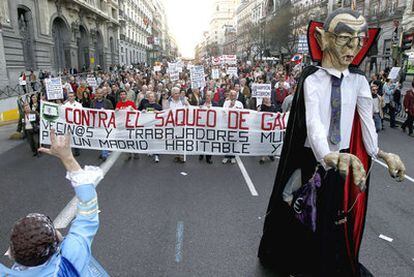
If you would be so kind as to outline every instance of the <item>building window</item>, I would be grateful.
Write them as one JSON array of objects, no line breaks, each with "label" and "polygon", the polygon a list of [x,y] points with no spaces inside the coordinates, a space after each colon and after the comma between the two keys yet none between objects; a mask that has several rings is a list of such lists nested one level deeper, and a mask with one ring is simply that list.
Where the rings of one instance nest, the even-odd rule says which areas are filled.
[{"label": "building window", "polygon": [[391,54],[391,48],[392,40],[390,39],[386,39],[388,40],[384,40],[384,44],[383,53],[384,56],[390,56]]}]

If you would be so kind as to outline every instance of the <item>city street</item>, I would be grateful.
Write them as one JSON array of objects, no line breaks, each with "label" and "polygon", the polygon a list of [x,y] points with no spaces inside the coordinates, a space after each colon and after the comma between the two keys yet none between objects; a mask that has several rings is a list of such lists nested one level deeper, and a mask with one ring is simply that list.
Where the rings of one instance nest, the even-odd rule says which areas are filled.
[{"label": "city street", "polygon": [[[242,163],[222,165],[220,157],[213,157],[214,164],[210,165],[199,161],[197,156],[189,157],[186,164],[175,164],[172,156],[161,156],[161,162],[156,165],[148,155],[141,155],[139,160],[125,161],[126,155],[120,155],[99,185],[98,189],[101,225],[93,244],[93,254],[111,276],[271,276],[260,265],[256,256],[265,214],[278,162],[259,165],[259,157],[240,158]],[[399,183],[393,182],[382,165],[375,163],[372,173],[368,213],[360,260],[376,276],[414,276],[414,211],[413,207],[414,191],[413,179]],[[0,127],[0,143],[1,193],[0,250],[6,252],[9,232],[14,221],[30,212],[44,213],[54,219],[74,195],[70,185],[64,178],[65,171],[56,159],[46,156],[38,158],[32,157],[28,145],[22,142],[16,143],[5,139],[15,126]],[[380,135],[381,149],[399,154],[406,164],[407,175],[414,176],[414,139],[396,129],[387,128]],[[82,151],[79,161],[84,165],[95,165],[99,163],[97,151]],[[390,241],[379,238],[380,234],[394,240]],[[10,265],[4,256],[0,262]]]}]

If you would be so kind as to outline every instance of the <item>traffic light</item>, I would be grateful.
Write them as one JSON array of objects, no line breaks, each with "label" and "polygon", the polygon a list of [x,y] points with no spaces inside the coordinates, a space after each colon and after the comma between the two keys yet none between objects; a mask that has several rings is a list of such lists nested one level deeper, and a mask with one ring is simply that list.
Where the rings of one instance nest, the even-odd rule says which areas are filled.
[{"label": "traffic light", "polygon": [[410,49],[413,45],[414,37],[414,33],[405,33],[407,34],[403,34],[401,44],[401,50],[404,51]]}]

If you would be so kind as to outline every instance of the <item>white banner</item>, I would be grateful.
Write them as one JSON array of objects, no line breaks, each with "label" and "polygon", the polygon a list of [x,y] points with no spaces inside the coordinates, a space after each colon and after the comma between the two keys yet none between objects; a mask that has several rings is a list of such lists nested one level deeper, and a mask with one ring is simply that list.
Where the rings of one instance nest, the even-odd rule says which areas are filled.
[{"label": "white banner", "polygon": [[252,86],[252,97],[260,98],[265,97],[271,97],[271,84],[265,84],[253,83]]},{"label": "white banner", "polygon": [[222,55],[220,58],[222,64],[226,64],[233,65],[237,64],[237,56],[235,55]]},{"label": "white banner", "polygon": [[63,99],[64,97],[63,93],[63,89],[61,79],[60,77],[56,78],[51,78],[45,79],[45,81],[47,97],[48,100],[52,100]]},{"label": "white banner", "polygon": [[204,74],[204,67],[199,65],[195,66],[190,69],[191,87],[192,89],[197,88],[202,88],[206,86],[206,83]]},{"label": "white banner", "polygon": [[201,154],[220,155],[241,155],[245,156],[280,155],[288,114],[261,112],[249,110],[214,108],[208,109],[193,107],[166,110],[161,113],[156,113],[121,110],[117,111],[109,110],[66,107],[49,102],[42,102],[41,111],[40,144],[50,144],[50,131],[52,127],[59,134],[70,133],[72,146],[78,148],[141,153],[174,154],[186,154],[197,155]]}]

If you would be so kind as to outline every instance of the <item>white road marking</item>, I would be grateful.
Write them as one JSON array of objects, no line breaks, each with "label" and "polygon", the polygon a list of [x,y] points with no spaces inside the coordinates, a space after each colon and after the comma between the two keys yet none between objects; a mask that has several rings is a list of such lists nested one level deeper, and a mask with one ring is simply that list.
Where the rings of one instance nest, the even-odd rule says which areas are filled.
[{"label": "white road marking", "polygon": [[181,262],[182,258],[183,241],[184,237],[184,225],[183,221],[178,221],[177,225],[176,242],[176,247],[175,260],[177,263]]},{"label": "white road marking", "polygon": [[254,196],[258,196],[258,194],[251,179],[248,174],[239,156],[236,156],[236,160],[243,176],[250,191],[253,197]]},{"label": "white road marking", "polygon": [[389,237],[382,234],[380,234],[379,237],[380,238],[389,242],[392,242],[393,240],[393,239]]},{"label": "white road marking", "polygon": [[[56,229],[63,229],[67,227],[76,215],[78,200],[76,196],[65,206],[65,207],[59,214],[53,222]],[[100,166],[103,172],[104,177],[109,170],[114,164],[123,152],[113,152],[109,157],[106,162],[105,162]],[[99,183],[95,185],[98,186]]]},{"label": "white road marking", "polygon": [[[388,169],[388,166],[383,162],[379,160],[373,160],[384,167]],[[407,175],[405,175],[405,179],[406,179],[412,182],[413,184],[414,182],[414,178]]]}]

